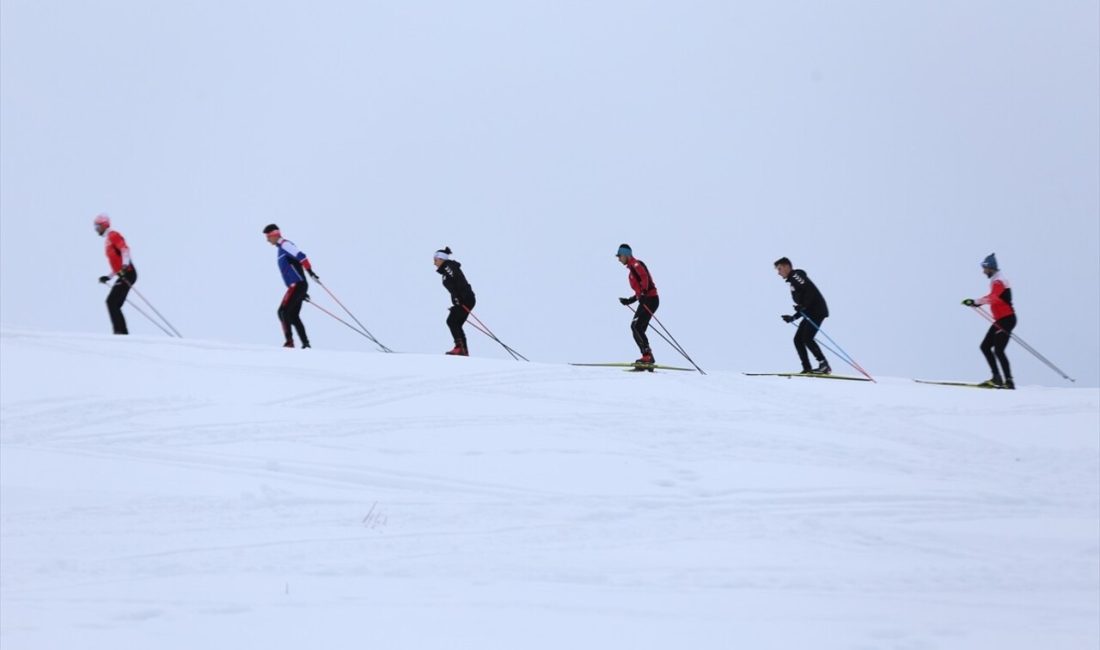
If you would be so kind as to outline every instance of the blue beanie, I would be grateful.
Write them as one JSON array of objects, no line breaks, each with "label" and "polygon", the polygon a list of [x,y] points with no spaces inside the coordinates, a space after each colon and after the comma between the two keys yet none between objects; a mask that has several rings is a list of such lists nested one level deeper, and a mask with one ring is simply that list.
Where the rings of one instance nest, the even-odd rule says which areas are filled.
[{"label": "blue beanie", "polygon": [[632,258],[632,250],[629,245],[624,243],[619,246],[616,256],[624,255]]},{"label": "blue beanie", "polygon": [[983,261],[981,265],[984,268],[995,270],[993,271],[1000,270],[994,253],[990,253]]}]

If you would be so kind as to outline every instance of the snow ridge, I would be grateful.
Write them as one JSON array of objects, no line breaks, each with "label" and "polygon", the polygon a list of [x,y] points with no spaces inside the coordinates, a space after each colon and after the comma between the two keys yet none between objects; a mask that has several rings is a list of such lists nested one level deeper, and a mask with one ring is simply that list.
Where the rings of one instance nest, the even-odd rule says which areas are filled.
[{"label": "snow ridge", "polygon": [[5,648],[386,647],[553,648],[1085,648],[1100,644],[1100,389],[1024,387],[1014,392],[945,388],[886,378],[878,384],[745,377],[738,374],[648,373],[471,358],[289,350],[206,342],[4,331],[0,332],[0,638]]}]

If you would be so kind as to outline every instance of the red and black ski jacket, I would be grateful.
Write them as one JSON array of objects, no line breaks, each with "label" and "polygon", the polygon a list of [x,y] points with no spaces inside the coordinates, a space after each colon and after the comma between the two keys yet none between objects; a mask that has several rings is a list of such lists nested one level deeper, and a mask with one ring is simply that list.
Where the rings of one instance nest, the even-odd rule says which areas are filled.
[{"label": "red and black ski jacket", "polygon": [[626,263],[629,273],[629,281],[636,297],[654,297],[658,296],[658,291],[645,263],[635,258],[631,257]]},{"label": "red and black ski jacket", "polygon": [[1016,314],[1012,302],[1012,291],[1010,282],[999,271],[990,277],[991,288],[989,294],[974,301],[975,305],[989,305],[995,321]]}]

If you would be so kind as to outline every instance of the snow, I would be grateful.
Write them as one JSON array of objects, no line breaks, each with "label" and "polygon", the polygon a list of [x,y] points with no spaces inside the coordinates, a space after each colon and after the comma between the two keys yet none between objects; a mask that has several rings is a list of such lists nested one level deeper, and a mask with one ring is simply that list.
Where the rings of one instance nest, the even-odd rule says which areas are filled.
[{"label": "snow", "polygon": [[0,645],[7,648],[347,648],[380,647],[533,648],[1095,648],[1100,642],[1100,389],[1024,386],[1014,392],[918,385],[900,378],[868,383],[741,376],[732,372],[634,374],[612,369],[437,356],[290,350],[202,341],[55,334],[7,329],[0,332]]}]

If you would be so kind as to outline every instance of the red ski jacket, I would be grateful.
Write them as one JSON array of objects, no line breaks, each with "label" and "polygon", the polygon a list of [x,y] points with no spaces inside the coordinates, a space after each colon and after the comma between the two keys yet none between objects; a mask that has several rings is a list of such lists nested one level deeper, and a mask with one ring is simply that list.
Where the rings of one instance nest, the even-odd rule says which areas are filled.
[{"label": "red ski jacket", "polygon": [[998,320],[1014,314],[1014,309],[1012,303],[1012,293],[1010,284],[1007,279],[1003,277],[1001,273],[997,272],[991,278],[991,290],[989,294],[974,301],[976,305],[989,305],[994,319]]},{"label": "red ski jacket", "polygon": [[105,233],[106,245],[106,253],[112,273],[116,274],[125,267],[132,266],[129,247],[121,234],[113,230],[109,230]]},{"label": "red ski jacket", "polygon": [[629,273],[629,281],[636,297],[654,297],[658,296],[657,289],[645,264],[641,261],[632,257],[626,263]]}]

